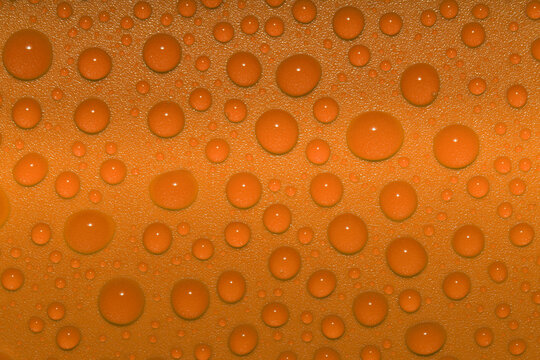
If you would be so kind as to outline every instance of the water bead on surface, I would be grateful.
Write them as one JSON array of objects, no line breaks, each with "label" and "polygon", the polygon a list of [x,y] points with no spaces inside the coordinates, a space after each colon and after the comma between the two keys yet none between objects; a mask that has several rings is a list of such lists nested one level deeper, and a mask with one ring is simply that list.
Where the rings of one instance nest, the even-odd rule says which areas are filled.
[{"label": "water bead on surface", "polygon": [[279,88],[286,94],[293,97],[297,97],[306,95],[312,91],[318,84],[322,75],[322,71],[320,63],[312,56],[305,54],[297,54],[287,58],[280,63],[276,72],[276,81]]},{"label": "water bead on surface", "polygon": [[49,69],[52,63],[53,55],[52,44],[46,35],[39,31],[31,29],[23,29],[14,33],[9,37],[4,45],[2,56],[3,62],[6,69],[11,75],[20,80],[34,80],[45,74]]},{"label": "water bead on surface", "polygon": [[183,169],[166,172],[158,175],[151,181],[149,188],[150,197],[155,204],[167,210],[180,210],[189,207],[196,199],[198,192],[198,182],[190,171]]},{"label": "water bead on surface", "polygon": [[435,136],[433,142],[433,150],[436,158],[441,165],[453,169],[458,169],[463,168],[473,163],[478,155],[480,147],[480,142],[478,136],[474,130],[467,126],[459,124],[453,124],[441,129]]},{"label": "water bead on surface", "polygon": [[127,325],[132,323],[140,317],[143,311],[145,303],[145,297],[143,291],[138,283],[134,279],[120,277],[110,280],[104,284],[99,293],[98,304],[99,310],[104,319],[115,325]]},{"label": "water bead on surface", "polygon": [[99,251],[106,247],[112,239],[115,232],[116,225],[113,219],[108,215],[98,210],[88,209],[76,212],[69,216],[66,221],[64,227],[64,237],[67,244],[71,249],[79,253],[88,255]]},{"label": "water bead on surface", "polygon": [[405,69],[401,76],[400,83],[401,92],[405,99],[415,106],[426,106],[432,103],[436,98],[438,94],[440,86],[440,82],[438,72],[431,64],[419,63],[411,65]]},{"label": "water bead on surface", "polygon": [[405,342],[410,351],[418,355],[425,356],[431,355],[439,351],[444,345],[446,341],[446,331],[439,323],[433,322],[423,322],[412,326],[407,329],[405,335]]}]

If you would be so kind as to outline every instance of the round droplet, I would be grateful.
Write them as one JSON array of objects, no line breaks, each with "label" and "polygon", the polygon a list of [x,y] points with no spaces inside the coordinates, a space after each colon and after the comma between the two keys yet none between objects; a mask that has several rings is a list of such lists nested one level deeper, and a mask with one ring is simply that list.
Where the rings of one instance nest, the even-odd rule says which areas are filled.
[{"label": "round droplet", "polygon": [[458,13],[459,9],[457,2],[454,0],[444,0],[440,3],[439,10],[440,12],[443,17],[447,19],[452,19],[456,17]]},{"label": "round droplet", "polygon": [[242,122],[246,118],[247,114],[247,107],[245,103],[241,100],[237,99],[230,99],[225,103],[224,110],[226,116],[229,121],[235,123]]},{"label": "round droplet", "polygon": [[73,326],[64,326],[57,331],[56,338],[56,342],[58,346],[63,350],[71,350],[77,347],[81,340],[81,333],[79,329]]},{"label": "round droplet", "polygon": [[474,78],[469,82],[468,87],[469,91],[473,94],[478,96],[484,93],[486,89],[486,83],[484,79],[480,78]]},{"label": "round droplet", "polygon": [[161,101],[153,106],[148,113],[147,119],[149,128],[156,136],[167,138],[173,137],[179,134],[183,130],[185,122],[184,113],[181,107],[177,103],[170,101]]},{"label": "round droplet", "polygon": [[447,275],[444,280],[442,285],[445,295],[449,298],[453,300],[460,300],[466,297],[470,290],[471,286],[471,282],[469,277],[465,273],[461,272],[454,272]]},{"label": "round droplet", "polygon": [[260,199],[262,192],[262,186],[258,178],[251,173],[245,172],[232,175],[229,179],[226,186],[226,195],[229,202],[234,206],[241,209],[247,209],[255,205]]},{"label": "round droplet", "polygon": [[379,202],[382,212],[390,219],[394,221],[402,221],[410,217],[416,210],[418,202],[416,191],[410,184],[404,181],[394,181],[384,186],[379,195]]},{"label": "round droplet", "polygon": [[393,36],[397,35],[400,31],[402,27],[403,23],[401,16],[394,12],[390,12],[381,16],[379,20],[379,27],[382,32],[387,35]]},{"label": "round droplet", "polygon": [[89,80],[95,81],[100,80],[104,78],[110,73],[112,66],[112,60],[110,56],[102,49],[96,47],[92,47],[85,50],[81,53],[78,59],[78,69],[81,75],[85,78]]},{"label": "round droplet", "polygon": [[493,332],[490,328],[486,327],[481,327],[476,330],[474,334],[475,341],[478,345],[482,347],[486,347],[492,344],[494,336]]},{"label": "round droplet", "polygon": [[528,95],[526,89],[521,85],[512,85],[512,86],[508,88],[506,95],[508,103],[513,107],[516,108],[520,108],[524,106],[526,104]]},{"label": "round droplet", "polygon": [[483,27],[480,23],[475,22],[471,22],[464,25],[461,31],[461,38],[464,44],[469,47],[475,48],[483,44],[485,40],[485,31]]},{"label": "round droplet", "polygon": [[221,43],[226,43],[232,40],[232,39],[234,35],[234,29],[230,23],[226,22],[218,22],[214,27],[213,31],[213,35],[216,40]]},{"label": "round droplet", "polygon": [[400,276],[406,277],[410,277],[420,274],[427,264],[428,259],[426,249],[416,240],[409,237],[402,237],[394,240],[389,244],[386,250],[386,258],[388,265],[393,272]]},{"label": "round droplet", "polygon": [[301,258],[299,252],[295,249],[291,247],[287,246],[279,247],[273,251],[268,260],[268,264],[271,274],[275,277],[280,280],[288,280],[294,277],[299,272],[301,265]]},{"label": "round droplet", "polygon": [[508,350],[511,355],[518,356],[524,353],[527,347],[527,344],[524,339],[513,339],[515,340],[511,340],[508,344]]},{"label": "round droplet", "polygon": [[426,106],[432,103],[438,95],[440,84],[439,76],[435,68],[429,64],[421,63],[410,65],[401,75],[400,85],[402,93],[405,99],[415,106]]},{"label": "round droplet", "polygon": [[241,51],[235,53],[228,59],[226,69],[227,69],[227,73],[232,82],[239,86],[244,87],[253,86],[260,78],[262,71],[262,67],[256,56],[249,52]]},{"label": "round droplet", "polygon": [[312,163],[316,165],[321,165],[327,162],[330,156],[330,148],[327,142],[321,139],[315,139],[310,141],[306,147],[305,153],[308,160]]},{"label": "round droplet", "polygon": [[266,208],[263,214],[263,223],[267,230],[275,234],[280,234],[288,230],[290,226],[292,218],[292,214],[289,208],[282,204],[273,204]]},{"label": "round droplet", "polygon": [[249,242],[251,235],[251,231],[248,225],[240,222],[230,222],[226,227],[224,233],[225,239],[228,244],[232,247],[236,248],[240,248],[244,246]]},{"label": "round droplet", "polygon": [[485,196],[486,196],[489,191],[489,182],[487,178],[483,176],[473,176],[467,183],[467,190],[471,196],[475,197],[476,198],[481,198]]},{"label": "round droplet", "polygon": [[33,186],[38,184],[46,177],[48,170],[48,162],[43,156],[37,153],[28,153],[18,160],[12,171],[15,181],[22,186]]},{"label": "round droplet", "polygon": [[324,298],[330,295],[334,290],[336,286],[337,282],[336,276],[331,270],[321,269],[314,272],[309,278],[307,282],[307,289],[310,295],[316,298]]},{"label": "round droplet", "polygon": [[401,124],[397,119],[388,113],[376,111],[370,111],[362,114],[354,118],[350,123],[347,130],[347,144],[352,153],[361,158],[366,160],[377,161],[386,159],[394,155],[400,148],[403,142],[404,134]]},{"label": "round droplet", "polygon": [[337,216],[330,222],[327,231],[328,238],[332,246],[338,251],[347,255],[351,255],[361,251],[367,241],[368,235],[367,228],[363,220],[351,213],[346,213]]},{"label": "round droplet", "polygon": [[508,270],[506,265],[504,262],[500,261],[496,261],[491,263],[488,267],[488,273],[491,279],[496,283],[500,283],[504,282],[507,278],[508,274]]},{"label": "round droplet", "polygon": [[23,129],[31,129],[35,127],[40,121],[42,117],[42,110],[41,106],[39,102],[33,98],[28,97],[24,97],[16,101],[12,109],[12,119],[16,125]]},{"label": "round droplet", "polygon": [[189,207],[196,199],[198,192],[198,182],[189,170],[174,170],[157,175],[151,182],[149,187],[150,197],[155,204],[165,209],[172,210],[180,210]]},{"label": "round droplet", "polygon": [[125,163],[118,159],[109,159],[104,161],[101,165],[100,170],[100,176],[106,183],[111,185],[115,185],[119,184],[124,181],[127,173],[127,169]]},{"label": "round droplet", "polygon": [[49,225],[45,223],[37,223],[32,227],[31,234],[31,238],[33,242],[37,245],[44,245],[49,242],[52,233],[51,229]]},{"label": "round droplet", "polygon": [[172,232],[170,228],[165,224],[160,222],[154,222],[146,227],[143,233],[143,244],[146,250],[151,253],[156,255],[161,254],[168,250],[172,242]]},{"label": "round droplet", "polygon": [[380,293],[372,291],[367,291],[356,296],[353,303],[353,313],[358,322],[363,325],[369,327],[373,327],[379,325],[385,318],[388,312],[388,303],[385,297]]},{"label": "round droplet", "polygon": [[420,293],[416,290],[412,289],[406,289],[399,294],[399,298],[398,300],[400,308],[404,311],[408,313],[412,313],[417,311],[420,307],[421,303],[421,297]]},{"label": "round droplet", "polygon": [[272,327],[280,327],[286,324],[289,319],[289,313],[288,309],[284,304],[277,302],[272,302],[265,305],[262,309],[261,313],[261,317],[263,321],[267,326]]},{"label": "round droplet", "polygon": [[214,163],[220,163],[226,160],[229,154],[230,149],[228,143],[223,139],[211,139],[207,144],[205,149],[205,153],[208,160]]},{"label": "round droplet", "polygon": [[73,198],[79,192],[80,188],[80,181],[79,177],[76,173],[69,171],[61,172],[56,179],[55,184],[55,190],[58,195],[63,198],[68,199]]},{"label": "round droplet", "polygon": [[535,59],[538,61],[540,61],[540,38],[538,38],[532,42],[531,45],[531,53],[534,59]]},{"label": "round droplet", "polygon": [[228,339],[228,345],[231,352],[236,355],[241,356],[247,355],[253,351],[257,345],[258,341],[258,334],[256,329],[253,325],[247,324],[243,324],[235,327],[231,332]]},{"label": "round droplet", "polygon": [[207,89],[201,88],[195,88],[191,93],[189,97],[189,103],[192,108],[198,111],[205,111],[209,109],[212,103],[212,98],[211,94]]},{"label": "round droplet", "polygon": [[410,351],[418,355],[428,356],[437,352],[442,348],[446,340],[446,331],[439,323],[431,322],[426,322],[422,323],[419,323],[408,328],[405,334],[405,342]]},{"label": "round droplet", "polygon": [[290,151],[296,144],[299,132],[297,123],[293,116],[286,111],[279,109],[273,109],[267,111],[260,116],[255,125],[255,134],[260,145],[267,151],[275,155],[281,155]]},{"label": "round droplet", "polygon": [[140,317],[143,311],[145,303],[145,296],[139,284],[134,280],[127,278],[115,278],[104,284],[100,291],[98,302],[98,307],[100,312],[104,319],[115,325],[126,325],[134,322]]},{"label": "round droplet", "polygon": [[321,324],[321,331],[325,337],[332,340],[340,338],[344,334],[345,330],[345,324],[343,320],[339,316],[335,315],[328,315],[322,319]]},{"label": "round droplet", "polygon": [[16,268],[7,268],[1,273],[0,280],[4,289],[11,291],[15,291],[21,288],[24,282],[24,275],[22,271]]},{"label": "round droplet", "polygon": [[354,45],[349,49],[348,56],[350,62],[353,66],[360,67],[366,66],[371,57],[370,49],[363,45]]},{"label": "round droplet", "polygon": [[429,9],[424,11],[423,11],[421,15],[421,22],[424,26],[429,27],[433,26],[435,24],[437,17],[437,16],[434,10]]},{"label": "round droplet", "polygon": [[77,127],[82,131],[88,134],[96,134],[102,132],[108,125],[110,121],[110,111],[108,105],[103,100],[96,98],[88,98],[80,103],[77,107],[74,113],[74,120]]},{"label": "round droplet", "polygon": [[339,106],[337,102],[333,98],[329,97],[323,97],[314,102],[313,109],[314,117],[320,122],[326,124],[333,122],[337,118],[339,111]]},{"label": "round droplet", "polygon": [[192,243],[192,253],[194,257],[202,261],[210,259],[213,255],[214,251],[213,243],[208,239],[204,238],[199,238]]},{"label": "round droplet", "polygon": [[435,156],[441,165],[454,169],[458,169],[463,168],[471,164],[477,158],[479,151],[479,138],[475,131],[467,126],[458,124],[454,124],[446,127],[441,130],[435,135],[433,143],[433,148]]},{"label": "round droplet", "polygon": [[176,314],[182,318],[188,320],[193,320],[202,316],[206,311],[208,309],[210,297],[209,292],[205,284],[204,284],[198,280],[192,279],[182,279],[174,284],[171,294],[171,303]]},{"label": "round droplet", "polygon": [[229,270],[222,273],[219,277],[217,283],[217,292],[220,298],[225,302],[230,304],[235,303],[239,301],[244,297],[246,289],[246,283],[245,279],[241,273],[233,270]]},{"label": "round droplet", "polygon": [[39,31],[31,29],[23,29],[12,34],[5,43],[2,56],[4,65],[7,71],[13,76],[21,80],[33,80],[45,74],[51,66],[53,57],[52,46],[47,36]]},{"label": "round droplet", "polygon": [[[39,333],[43,331],[45,323],[44,322],[41,318],[33,316],[33,317],[30,318],[28,322],[29,329],[34,333]],[[2,359],[2,356],[0,354],[0,360]]]},{"label": "round droplet", "polygon": [[320,173],[313,178],[310,185],[310,194],[314,202],[321,207],[331,207],[337,204],[341,200],[343,193],[343,185],[339,177],[331,173]]},{"label": "round droplet", "polygon": [[286,94],[293,97],[297,97],[305,95],[311,92],[318,84],[322,74],[321,66],[317,60],[311,56],[306,54],[297,54],[287,58],[280,63],[276,72],[276,81],[279,88]]},{"label": "round droplet", "polygon": [[333,17],[332,23],[333,29],[337,36],[344,40],[352,40],[359,36],[363,30],[365,22],[364,17],[362,13],[358,8],[351,6],[345,6],[336,11]]},{"label": "round droplet", "polygon": [[313,360],[341,360],[341,357],[339,353],[335,350],[329,347],[323,347],[316,350],[313,357]]},{"label": "round droplet", "polygon": [[74,251],[84,254],[92,254],[105,248],[112,239],[115,231],[115,223],[110,216],[97,210],[87,209],[75,213],[69,216],[66,221],[64,227],[64,237],[67,244]]},{"label": "round droplet", "polygon": [[194,355],[196,360],[208,360],[211,358],[212,354],[212,349],[209,345],[205,344],[197,344],[194,348]]},{"label": "round droplet", "polygon": [[509,233],[509,237],[510,241],[513,245],[521,247],[529,245],[533,240],[535,235],[534,228],[530,224],[526,223],[520,223],[515,225],[510,229]]},{"label": "round droplet", "polygon": [[315,4],[312,0],[296,0],[291,8],[292,14],[295,20],[303,24],[307,24],[311,22],[315,19],[317,12],[317,8]]},{"label": "round droplet", "polygon": [[152,70],[159,73],[164,73],[172,70],[177,67],[181,59],[182,51],[179,42],[173,36],[163,33],[159,33],[151,36],[145,43],[143,49],[143,59],[147,66]]},{"label": "round droplet", "polygon": [[474,225],[465,225],[456,230],[453,236],[452,241],[452,245],[455,252],[464,257],[474,257],[480,254],[484,247],[484,235],[481,229]]}]

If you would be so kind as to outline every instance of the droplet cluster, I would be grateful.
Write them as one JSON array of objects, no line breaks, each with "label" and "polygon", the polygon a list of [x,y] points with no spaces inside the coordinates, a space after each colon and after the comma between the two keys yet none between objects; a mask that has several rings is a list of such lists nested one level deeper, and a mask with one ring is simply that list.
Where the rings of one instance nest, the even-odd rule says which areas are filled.
[{"label": "droplet cluster", "polygon": [[0,359],[288,359],[473,359],[540,358],[539,315],[538,169],[540,89],[540,2],[536,0],[480,3],[450,0],[419,2],[359,2],[300,0],[58,1],[29,0],[14,2],[0,1],[0,152]]}]

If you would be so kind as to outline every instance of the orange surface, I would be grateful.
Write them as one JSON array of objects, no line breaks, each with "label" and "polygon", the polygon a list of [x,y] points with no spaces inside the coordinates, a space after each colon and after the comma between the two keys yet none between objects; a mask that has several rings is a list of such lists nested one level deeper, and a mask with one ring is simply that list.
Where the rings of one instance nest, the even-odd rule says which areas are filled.
[{"label": "orange surface", "polygon": [[540,1],[354,1],[276,0],[84,1],[0,1],[0,115],[0,359],[291,359],[540,359],[540,248],[538,239],[540,72]]}]

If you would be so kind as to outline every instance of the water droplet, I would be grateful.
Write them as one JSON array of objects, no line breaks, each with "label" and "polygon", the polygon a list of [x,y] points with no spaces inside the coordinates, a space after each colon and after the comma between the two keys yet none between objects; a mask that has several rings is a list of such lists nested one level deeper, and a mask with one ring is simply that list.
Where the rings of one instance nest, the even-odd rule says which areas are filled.
[{"label": "water droplet", "polygon": [[404,181],[394,181],[384,186],[379,195],[379,202],[381,210],[388,218],[394,221],[403,221],[410,217],[415,212],[418,203],[416,191],[410,184]]},{"label": "water droplet", "polygon": [[277,302],[272,302],[267,304],[262,308],[261,315],[262,320],[267,326],[272,327],[280,327],[284,325],[288,322],[289,318],[289,312],[288,308],[284,304]]},{"label": "water droplet", "polygon": [[479,255],[482,251],[484,247],[484,235],[481,229],[474,225],[464,225],[456,230],[453,236],[452,241],[452,245],[455,252],[461,256],[466,257],[474,257]]},{"label": "water droplet", "polygon": [[474,22],[465,24],[462,28],[461,33],[461,38],[464,44],[469,47],[475,48],[483,44],[485,40],[485,31],[483,27],[480,23]]},{"label": "water droplet", "polygon": [[59,174],[55,181],[55,190],[57,194],[61,197],[65,199],[69,199],[74,197],[79,192],[80,188],[80,181],[79,176],[75,173],[70,171],[66,171]]},{"label": "water droplet", "polygon": [[291,9],[292,14],[295,20],[303,24],[307,24],[313,21],[317,14],[317,8],[315,4],[312,0],[296,0],[293,5]]},{"label": "water droplet", "polygon": [[446,127],[439,131],[434,138],[433,145],[434,154],[440,164],[449,168],[456,169],[464,168],[472,163],[478,155],[480,146],[478,136],[474,130],[467,126],[459,124],[454,124]]},{"label": "water droplet", "polygon": [[418,355],[422,355],[424,356],[431,355],[439,351],[443,346],[446,340],[446,331],[439,323],[433,322],[422,322],[424,323],[419,323],[408,328],[405,335],[405,341],[409,350]]},{"label": "water droplet", "polygon": [[167,251],[171,245],[172,241],[172,232],[170,228],[165,224],[160,222],[154,222],[146,227],[143,234],[143,244],[146,250],[151,253],[156,255],[161,254]]},{"label": "water droplet", "polygon": [[183,130],[185,123],[185,119],[183,110],[177,103],[170,101],[160,101],[151,108],[147,115],[148,126],[151,132],[157,136],[165,138],[173,137],[177,135]]},{"label": "water droplet", "polygon": [[393,36],[397,35],[400,31],[402,27],[403,23],[401,16],[394,12],[388,12],[390,13],[383,14],[379,20],[379,27],[381,31],[385,34],[389,36]]},{"label": "water droplet", "polygon": [[106,51],[100,48],[92,47],[84,50],[79,56],[77,65],[81,76],[88,80],[96,81],[105,78],[110,73],[112,66],[112,60]]},{"label": "water droplet", "polygon": [[42,110],[41,106],[39,102],[33,98],[29,97],[24,97],[17,100],[13,106],[12,111],[12,119],[16,125],[23,129],[31,129],[35,127],[40,121],[42,117]]},{"label": "water droplet", "polygon": [[147,66],[152,70],[159,73],[164,73],[173,70],[180,63],[182,52],[180,44],[173,36],[163,33],[159,33],[151,36],[145,43],[143,49],[143,59]]},{"label": "water droplet", "polygon": [[332,246],[338,251],[347,255],[351,255],[361,251],[367,241],[368,235],[367,228],[363,220],[351,213],[346,213],[337,216],[330,222],[327,231],[328,238]]},{"label": "water droplet", "polygon": [[174,284],[171,294],[171,303],[176,314],[182,318],[188,320],[193,320],[202,316],[206,311],[208,309],[210,298],[209,292],[205,284],[198,280],[192,279],[182,279]]},{"label": "water droplet", "polygon": [[426,106],[432,103],[438,95],[440,84],[439,76],[435,68],[429,64],[421,63],[410,65],[402,74],[400,84],[401,91],[405,99],[415,106]]},{"label": "water droplet", "polygon": [[76,327],[72,326],[64,326],[57,331],[56,338],[56,342],[58,346],[63,350],[71,350],[78,346],[81,340],[81,334],[80,330]]},{"label": "water droplet", "polygon": [[249,242],[251,235],[251,231],[248,225],[240,222],[230,222],[226,227],[224,233],[226,242],[232,247],[236,248],[240,248],[244,246]]},{"label": "water droplet", "polygon": [[124,181],[127,173],[127,169],[125,164],[122,160],[116,159],[109,159],[104,161],[101,165],[100,170],[100,176],[106,183],[111,185],[115,185],[119,184]]},{"label": "water droplet", "polygon": [[379,325],[385,318],[388,312],[388,303],[385,297],[380,293],[372,291],[367,291],[356,296],[353,303],[353,313],[358,322],[363,325],[369,327],[373,327]]},{"label": "water droplet", "polygon": [[21,185],[27,187],[36,185],[42,181],[46,177],[48,170],[48,162],[41,154],[31,152],[25,155],[20,159],[17,162],[13,168],[13,176],[16,182]]},{"label": "water droplet", "polygon": [[145,300],[144,294],[139,284],[134,280],[127,278],[115,278],[104,284],[100,291],[98,302],[98,306],[100,313],[104,319],[115,325],[127,325],[132,323],[140,317],[144,310]]},{"label": "water droplet", "polygon": [[222,273],[219,277],[217,283],[217,292],[220,298],[225,302],[231,304],[235,303],[243,299],[246,291],[246,283],[245,279],[241,273],[233,270],[229,270]]},{"label": "water droplet", "polygon": [[452,272],[445,277],[442,286],[444,292],[447,297],[453,300],[460,300],[466,297],[470,290],[471,286],[471,282],[469,276],[462,272]]},{"label": "water droplet", "polygon": [[333,122],[337,118],[339,111],[339,106],[337,102],[333,98],[329,97],[323,97],[314,102],[313,109],[314,117],[320,122],[326,124]]},{"label": "water droplet", "polygon": [[227,73],[232,82],[239,86],[244,87],[253,86],[260,78],[262,71],[262,67],[256,56],[249,52],[243,51],[234,53],[228,60],[226,67]]},{"label": "water droplet", "polygon": [[77,107],[74,113],[74,120],[77,127],[82,131],[88,134],[97,134],[103,131],[108,125],[110,121],[110,110],[107,104],[103,100],[96,98],[88,98],[80,103]]},{"label": "water droplet", "polygon": [[309,55],[305,54],[297,54],[287,58],[280,63],[276,72],[276,81],[279,88],[286,94],[293,97],[297,97],[306,95],[312,91],[318,84],[322,74],[321,65],[316,59]]},{"label": "water droplet", "polygon": [[347,130],[347,144],[351,152],[362,159],[376,161],[387,159],[395,154],[400,148],[403,142],[403,129],[400,122],[394,117],[387,113],[376,111],[370,111],[362,114],[356,117],[351,121]]},{"label": "water droplet", "polygon": [[400,276],[407,277],[415,276],[422,272],[427,264],[428,258],[425,248],[415,239],[408,237],[402,237],[394,240],[389,244],[386,250],[386,258],[388,265],[393,272]]},{"label": "water droplet", "polygon": [[273,204],[266,208],[263,214],[263,223],[267,230],[275,234],[280,234],[288,230],[290,226],[292,218],[292,214],[289,208],[282,204]]},{"label": "water droplet", "polygon": [[332,23],[333,29],[337,36],[344,40],[352,40],[359,36],[363,30],[365,22],[364,17],[362,13],[358,8],[351,6],[345,6],[336,11],[333,17]]},{"label": "water droplet", "polygon": [[64,226],[64,237],[68,246],[75,251],[84,254],[92,254],[105,248],[112,239],[114,234],[116,225],[112,218],[108,215],[97,210],[88,209],[76,212],[68,217]]},{"label": "water droplet", "polygon": [[400,308],[404,311],[408,313],[412,313],[417,312],[421,305],[421,297],[420,293],[416,290],[412,289],[406,289],[399,294],[399,298],[398,300]]},{"label": "water droplet", "polygon": [[331,173],[320,173],[313,178],[310,185],[310,194],[314,202],[321,207],[331,207],[337,204],[341,200],[343,193],[343,185],[339,177]]},{"label": "water droplet", "polygon": [[513,245],[521,247],[529,245],[533,240],[535,235],[534,228],[530,224],[526,223],[520,223],[515,225],[510,229],[509,233],[509,237],[510,241]]},{"label": "water droplet", "polygon": [[150,197],[155,204],[168,210],[180,210],[189,207],[196,199],[198,192],[198,183],[197,181],[190,171],[182,169],[180,170],[174,170],[157,175],[151,182],[149,188]]},{"label": "water droplet", "polygon": [[24,282],[25,277],[22,271],[16,268],[6,268],[2,273],[0,278],[2,285],[6,290],[13,291],[19,290],[22,286]]},{"label": "water droplet", "polygon": [[226,186],[226,193],[228,201],[234,206],[241,209],[247,209],[255,205],[260,199],[262,192],[262,186],[258,178],[250,172],[243,172],[232,175],[229,179]]},{"label": "water droplet", "polygon": [[280,280],[288,280],[296,276],[300,269],[301,265],[301,258],[299,252],[295,249],[291,247],[287,246],[279,247],[273,251],[268,260],[268,266],[271,274],[275,277]]},{"label": "water droplet", "polygon": [[326,338],[333,340],[340,338],[344,334],[345,330],[345,324],[340,316],[334,315],[328,315],[322,319],[321,324],[321,331]]},{"label": "water droplet", "polygon": [[246,355],[250,353],[254,350],[258,343],[258,334],[256,329],[253,325],[249,324],[243,324],[235,327],[231,332],[228,339],[228,345],[231,352],[236,355],[241,356]]},{"label": "water droplet", "polygon": [[307,282],[307,289],[310,295],[314,297],[319,299],[324,298],[330,295],[334,290],[336,286],[337,282],[336,276],[331,270],[321,269],[314,272],[309,278]]},{"label": "water droplet", "polygon": [[3,62],[6,69],[11,75],[21,80],[33,80],[45,74],[49,69],[52,63],[53,53],[51,43],[46,35],[36,30],[30,29],[23,29],[12,34],[5,43],[3,51]]}]

